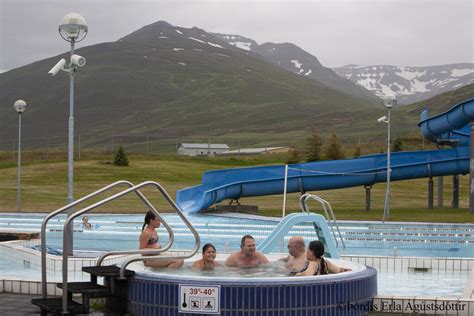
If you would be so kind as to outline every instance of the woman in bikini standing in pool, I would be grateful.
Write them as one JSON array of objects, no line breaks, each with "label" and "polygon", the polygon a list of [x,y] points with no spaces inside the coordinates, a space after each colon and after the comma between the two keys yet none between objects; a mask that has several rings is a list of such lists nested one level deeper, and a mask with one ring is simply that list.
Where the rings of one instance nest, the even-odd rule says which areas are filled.
[{"label": "woman in bikini standing in pool", "polygon": [[[145,217],[144,222],[139,240],[139,249],[158,249],[162,247],[158,242],[158,234],[156,230],[161,224],[160,220],[156,216],[152,211],[148,211]],[[179,259],[152,259],[144,261],[144,265],[150,267],[173,268],[180,268],[183,264],[183,260]]]}]

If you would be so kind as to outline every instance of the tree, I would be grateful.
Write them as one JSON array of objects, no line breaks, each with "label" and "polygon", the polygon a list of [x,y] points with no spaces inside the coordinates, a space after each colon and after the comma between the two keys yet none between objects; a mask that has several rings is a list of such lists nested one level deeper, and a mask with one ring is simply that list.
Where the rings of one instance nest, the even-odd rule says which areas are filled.
[{"label": "tree", "polygon": [[129,161],[126,153],[122,146],[123,145],[120,145],[117,150],[114,159],[114,165],[119,166],[127,166],[129,165]]},{"label": "tree", "polygon": [[321,138],[319,134],[316,130],[312,130],[312,135],[308,138],[306,140],[306,149],[305,147],[306,161],[308,162],[312,162],[321,160],[321,156],[322,142]]},{"label": "tree", "polygon": [[395,152],[399,152],[403,150],[403,144],[401,139],[397,136],[394,141],[392,145],[392,151]]},{"label": "tree", "polygon": [[360,145],[357,145],[354,152],[354,158],[360,157],[361,155],[361,149]]},{"label": "tree", "polygon": [[290,148],[289,152],[288,153],[288,158],[286,162],[286,164],[290,164],[299,163],[300,159],[299,151],[296,149],[296,145],[294,143]]},{"label": "tree", "polygon": [[329,144],[326,145],[325,150],[325,157],[328,159],[332,160],[336,160],[345,158],[341,143],[339,141],[335,132],[333,132],[330,140]]}]

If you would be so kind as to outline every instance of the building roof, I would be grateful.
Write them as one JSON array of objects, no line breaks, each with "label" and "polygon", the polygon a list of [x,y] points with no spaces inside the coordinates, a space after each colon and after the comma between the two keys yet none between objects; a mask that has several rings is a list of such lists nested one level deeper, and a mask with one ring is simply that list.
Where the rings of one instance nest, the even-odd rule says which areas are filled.
[{"label": "building roof", "polygon": [[217,144],[199,143],[181,143],[179,146],[179,148],[195,149],[209,149],[207,148],[214,149],[224,149],[228,150],[230,147],[226,144]]},{"label": "building roof", "polygon": [[258,154],[275,150],[286,148],[287,147],[264,147],[260,148],[243,148],[235,150],[230,150],[220,153],[221,155],[225,155],[230,154],[228,155],[235,154]]}]

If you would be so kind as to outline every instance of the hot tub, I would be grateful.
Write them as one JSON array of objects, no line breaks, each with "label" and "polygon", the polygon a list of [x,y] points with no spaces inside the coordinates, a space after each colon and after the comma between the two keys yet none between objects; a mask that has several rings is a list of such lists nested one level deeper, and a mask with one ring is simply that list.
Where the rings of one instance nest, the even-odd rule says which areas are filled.
[{"label": "hot tub", "polygon": [[266,277],[257,276],[253,277],[233,277],[220,272],[215,275],[198,276],[194,275],[183,275],[183,271],[173,271],[157,272],[141,268],[136,269],[136,276],[128,281],[128,310],[135,315],[177,315],[184,313],[199,315],[205,314],[240,315],[364,315],[371,311],[372,299],[377,293],[376,270],[353,262],[331,259],[335,263],[342,266],[350,267],[352,271],[336,274],[319,276],[301,277],[290,276]]}]

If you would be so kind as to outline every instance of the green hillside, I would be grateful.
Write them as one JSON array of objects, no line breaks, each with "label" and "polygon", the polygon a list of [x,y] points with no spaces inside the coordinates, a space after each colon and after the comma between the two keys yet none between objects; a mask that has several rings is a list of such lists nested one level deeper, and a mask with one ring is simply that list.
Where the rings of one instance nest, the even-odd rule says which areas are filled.
[{"label": "green hillside", "polygon": [[[322,135],[328,135],[335,131],[340,136],[361,136],[367,139],[383,139],[387,130],[375,121],[386,112],[380,101],[330,88],[319,82],[287,71],[266,62],[258,55],[238,49],[198,28],[186,29],[173,26],[165,22],[158,22],[147,26],[113,43],[103,43],[78,49],[76,53],[86,57],[88,62],[75,77],[75,132],[84,136],[84,142],[93,143],[98,139],[115,135],[133,134],[140,135],[150,134],[159,137],[233,137],[252,145],[276,143],[278,139],[301,139],[307,137],[311,129],[318,129]],[[52,77],[46,73],[61,58],[69,58],[67,53],[0,74],[0,140],[17,138],[17,115],[12,108],[14,101],[20,98],[28,102],[28,110],[23,116],[23,137],[27,139],[49,136],[66,136],[69,111],[69,79],[65,72]],[[457,101],[474,95],[474,86],[470,85],[424,102],[394,109],[393,124],[398,135],[419,135],[416,125],[423,106],[431,107],[433,114],[451,106]]]},{"label": "green hillside", "polygon": [[[362,113],[368,113],[379,105],[371,99],[366,99],[331,89],[321,83],[288,72],[265,62],[255,55],[248,54],[197,28],[190,29],[176,28],[164,22],[158,22],[135,32],[114,43],[105,43],[78,49],[76,53],[86,57],[88,62],[84,68],[80,68],[75,81],[75,125],[77,133],[107,135],[130,133],[153,133],[164,136],[254,134],[283,135],[297,133],[317,127],[322,129],[333,128],[348,124]],[[69,81],[65,72],[50,78],[47,72],[65,54],[44,60],[0,74],[0,139],[13,138],[16,132],[16,115],[9,105],[19,98],[25,99],[29,105],[28,112],[23,116],[25,137],[65,134],[67,127],[69,92]]]}]

